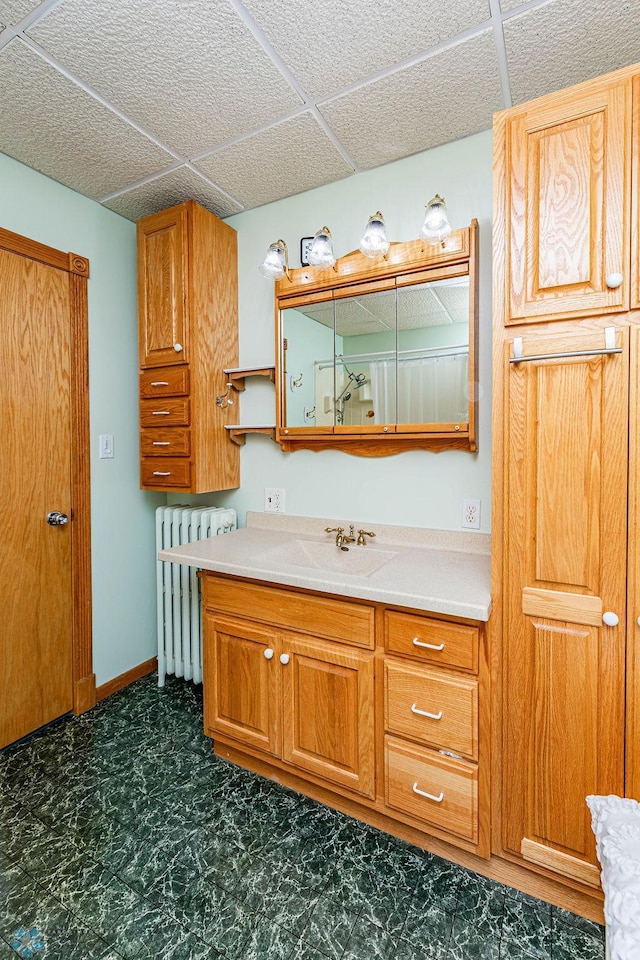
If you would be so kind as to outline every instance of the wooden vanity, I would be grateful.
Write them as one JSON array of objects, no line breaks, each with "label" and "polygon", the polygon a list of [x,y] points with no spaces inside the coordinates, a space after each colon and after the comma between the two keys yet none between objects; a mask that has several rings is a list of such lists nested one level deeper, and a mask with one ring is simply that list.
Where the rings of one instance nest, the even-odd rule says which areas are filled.
[{"label": "wooden vanity", "polygon": [[427,836],[437,837],[484,858],[489,855],[488,672],[485,635],[479,622],[430,616],[418,611],[204,572],[203,583],[205,732],[214,738],[214,752],[423,847]]}]

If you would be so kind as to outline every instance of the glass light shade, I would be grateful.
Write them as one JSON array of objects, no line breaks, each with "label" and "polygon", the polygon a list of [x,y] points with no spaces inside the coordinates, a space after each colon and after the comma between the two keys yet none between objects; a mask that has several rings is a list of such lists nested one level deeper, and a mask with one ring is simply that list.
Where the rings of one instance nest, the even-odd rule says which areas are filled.
[{"label": "glass light shade", "polygon": [[309,248],[308,259],[309,265],[323,267],[334,267],[336,260],[333,250],[331,232],[326,226],[317,231]]},{"label": "glass light shade", "polygon": [[379,211],[369,218],[364,234],[360,242],[359,248],[362,254],[372,259],[385,256],[390,246],[389,242],[387,238],[383,214]]},{"label": "glass light shade", "polygon": [[447,216],[445,203],[443,198],[436,194],[429,202],[426,206],[426,212],[425,219],[420,231],[420,237],[430,243],[435,244],[442,243],[451,233],[452,229]]},{"label": "glass light shade", "polygon": [[287,273],[288,267],[288,251],[286,243],[282,240],[278,240],[270,244],[263,262],[259,267],[260,273],[265,277],[274,281],[282,279]]}]

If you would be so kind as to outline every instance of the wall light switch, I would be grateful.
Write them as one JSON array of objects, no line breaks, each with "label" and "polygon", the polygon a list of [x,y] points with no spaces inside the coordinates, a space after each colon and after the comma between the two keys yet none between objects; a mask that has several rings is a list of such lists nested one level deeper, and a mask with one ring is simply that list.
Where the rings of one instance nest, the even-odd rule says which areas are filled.
[{"label": "wall light switch", "polygon": [[99,459],[110,459],[114,457],[113,435],[107,434],[99,435]]}]

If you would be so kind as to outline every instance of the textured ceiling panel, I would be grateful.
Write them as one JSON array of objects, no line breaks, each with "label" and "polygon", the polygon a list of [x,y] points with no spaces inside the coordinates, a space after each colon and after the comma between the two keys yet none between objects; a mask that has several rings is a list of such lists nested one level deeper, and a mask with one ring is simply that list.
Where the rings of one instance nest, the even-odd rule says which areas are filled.
[{"label": "textured ceiling panel", "polygon": [[352,171],[313,116],[306,113],[289,121],[278,124],[261,133],[223,149],[194,164],[224,189],[236,197],[247,207],[255,207],[338,180],[349,175]]},{"label": "textured ceiling panel", "polygon": [[187,167],[182,167],[104,203],[110,209],[127,218],[135,221],[143,217],[190,199],[195,200],[219,217],[226,217],[240,211],[241,207],[226,197]]},{"label": "textured ceiling panel", "polygon": [[418,54],[470,27],[487,20],[490,14],[488,0],[380,0],[364,3],[346,3],[342,0],[316,0],[312,3],[293,3],[289,0],[243,0],[245,5],[305,90],[314,98],[329,96],[352,82],[358,81]]},{"label": "textured ceiling panel", "polygon": [[514,9],[522,5],[527,0],[500,0],[501,11],[509,11]]},{"label": "textured ceiling panel", "polygon": [[172,157],[52,68],[16,38],[0,51],[0,89],[2,93],[2,121],[0,125],[0,151],[89,197],[97,198],[114,191],[170,163]]},{"label": "textured ceiling panel", "polygon": [[640,59],[640,20],[637,1],[604,0],[596,4],[585,4],[584,0],[555,0],[506,21],[504,31],[513,103],[519,103],[619,68]]},{"label": "textured ceiling panel", "polygon": [[39,0],[0,0],[0,21],[6,25],[14,25],[18,23],[38,6]]},{"label": "textured ceiling panel", "polygon": [[491,127],[493,113],[503,107],[495,50],[492,33],[485,32],[478,36],[404,70],[320,106],[321,111],[340,140],[360,167],[370,168]]},{"label": "textured ceiling panel", "polygon": [[226,0],[155,0],[153,4],[116,0],[109,4],[65,0],[29,31],[29,35],[68,69],[167,145],[189,157],[268,122],[300,105],[300,100]]}]

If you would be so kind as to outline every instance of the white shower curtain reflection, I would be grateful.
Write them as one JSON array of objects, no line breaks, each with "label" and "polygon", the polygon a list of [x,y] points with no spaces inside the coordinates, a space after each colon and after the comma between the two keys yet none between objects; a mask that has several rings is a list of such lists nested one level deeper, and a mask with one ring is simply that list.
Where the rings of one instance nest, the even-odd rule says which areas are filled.
[{"label": "white shower curtain reflection", "polygon": [[398,361],[397,414],[396,418],[396,375],[395,360],[372,361],[370,368],[376,424],[445,423],[466,422],[468,417],[468,354],[453,355]]}]

